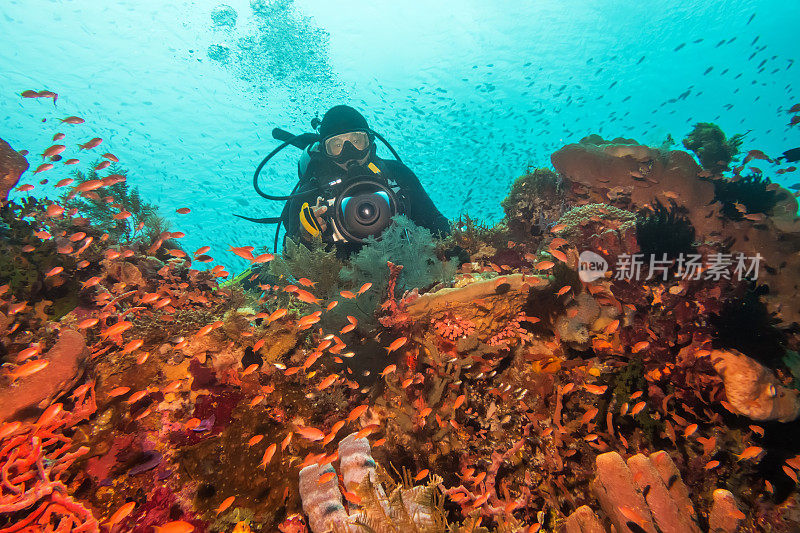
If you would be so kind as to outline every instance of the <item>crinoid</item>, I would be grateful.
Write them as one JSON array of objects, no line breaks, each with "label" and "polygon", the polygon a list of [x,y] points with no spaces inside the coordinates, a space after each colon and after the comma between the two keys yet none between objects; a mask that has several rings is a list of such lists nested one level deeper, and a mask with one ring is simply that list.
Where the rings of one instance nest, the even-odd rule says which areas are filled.
[{"label": "crinoid", "polygon": [[727,217],[734,220],[741,220],[745,213],[760,213],[769,214],[779,199],[779,193],[768,188],[772,181],[758,173],[752,173],[746,176],[742,176],[735,180],[727,179],[714,180],[715,192],[715,200],[722,204],[722,213]]},{"label": "crinoid", "polygon": [[647,257],[652,255],[660,259],[665,253],[670,260],[676,258],[681,254],[689,254],[694,252],[695,229],[683,211],[674,204],[669,208],[657,201],[650,209],[644,209],[639,212],[636,222],[637,238],[641,252]]}]

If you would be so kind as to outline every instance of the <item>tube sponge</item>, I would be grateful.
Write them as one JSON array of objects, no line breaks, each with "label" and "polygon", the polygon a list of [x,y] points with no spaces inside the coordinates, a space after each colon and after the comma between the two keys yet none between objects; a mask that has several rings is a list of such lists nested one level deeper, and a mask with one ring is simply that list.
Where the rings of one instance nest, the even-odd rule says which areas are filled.
[{"label": "tube sponge", "polygon": [[348,516],[343,506],[336,476],[324,483],[319,483],[320,477],[329,472],[335,472],[330,463],[321,468],[318,464],[313,464],[302,469],[299,475],[299,488],[304,512],[308,515],[310,530],[316,533],[325,533],[335,530],[347,530],[347,522]]}]

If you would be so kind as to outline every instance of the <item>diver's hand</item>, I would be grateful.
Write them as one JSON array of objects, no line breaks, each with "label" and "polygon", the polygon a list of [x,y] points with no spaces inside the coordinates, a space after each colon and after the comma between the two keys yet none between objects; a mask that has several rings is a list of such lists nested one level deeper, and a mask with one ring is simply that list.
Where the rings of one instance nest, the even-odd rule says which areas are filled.
[{"label": "diver's hand", "polygon": [[312,208],[312,210],[319,226],[321,231],[325,232],[327,228],[324,215],[328,211],[328,206],[324,204],[324,200],[322,197],[318,197],[315,204]]}]

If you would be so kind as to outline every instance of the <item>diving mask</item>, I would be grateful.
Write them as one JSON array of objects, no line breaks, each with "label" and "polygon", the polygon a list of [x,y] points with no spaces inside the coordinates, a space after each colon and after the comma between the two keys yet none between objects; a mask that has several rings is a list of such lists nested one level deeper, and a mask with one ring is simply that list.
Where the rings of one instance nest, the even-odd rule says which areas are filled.
[{"label": "diving mask", "polygon": [[349,141],[355,149],[360,152],[365,150],[369,145],[369,137],[367,133],[362,131],[354,131],[333,136],[326,139],[324,144],[326,153],[332,157],[336,157],[341,154],[346,142]]}]

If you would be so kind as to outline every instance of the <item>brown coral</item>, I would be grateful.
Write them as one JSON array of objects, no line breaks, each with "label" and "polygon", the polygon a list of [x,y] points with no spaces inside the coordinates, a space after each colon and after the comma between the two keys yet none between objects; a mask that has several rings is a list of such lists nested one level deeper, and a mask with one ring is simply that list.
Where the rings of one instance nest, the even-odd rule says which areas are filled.
[{"label": "brown coral", "polygon": [[688,498],[688,492],[673,462],[666,452],[656,452],[649,457],[639,454],[628,459],[627,464],[617,452],[609,452],[598,456],[596,460],[596,477],[593,484],[595,492],[605,512],[611,519],[618,532],[641,531],[671,533],[700,532],[693,507]]},{"label": "brown coral", "polygon": [[28,169],[29,165],[26,159],[20,153],[15,150],[4,140],[0,138],[0,201],[5,201],[11,189],[16,186],[22,173]]},{"label": "brown coral", "polygon": [[0,422],[4,422],[23,415],[24,410],[47,407],[53,399],[70,388],[80,376],[80,369],[89,354],[83,335],[73,330],[66,329],[61,332],[55,345],[43,355],[42,359],[49,361],[48,366],[33,375],[20,379],[16,383],[0,387],[0,396],[3,400],[0,404]]},{"label": "brown coral", "polygon": [[782,386],[771,371],[753,359],[735,350],[713,350],[710,356],[715,368],[723,379],[728,402],[738,412],[754,420],[777,420],[785,423],[794,420],[800,415],[800,400],[797,392]]}]

